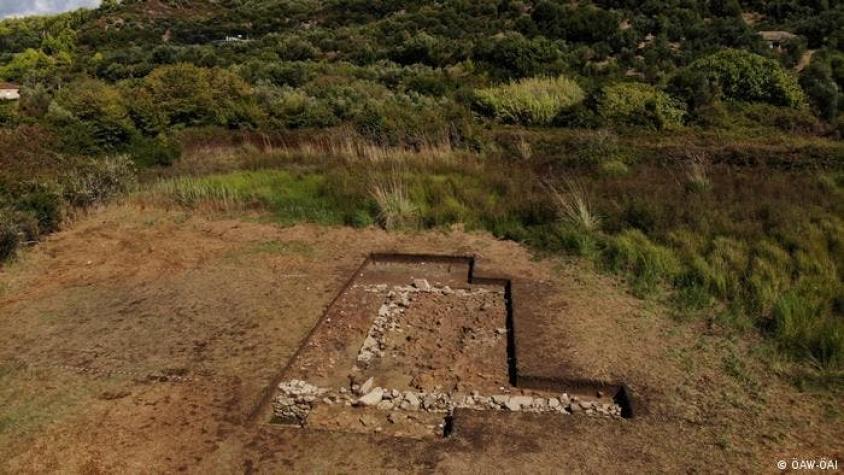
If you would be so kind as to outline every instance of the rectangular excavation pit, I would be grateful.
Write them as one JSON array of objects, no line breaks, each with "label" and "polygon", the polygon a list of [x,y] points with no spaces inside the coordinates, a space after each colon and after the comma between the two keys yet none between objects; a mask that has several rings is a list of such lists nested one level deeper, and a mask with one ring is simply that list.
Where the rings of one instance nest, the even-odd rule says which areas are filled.
[{"label": "rectangular excavation pit", "polygon": [[453,429],[451,414],[456,409],[487,411],[527,411],[559,418],[572,413],[609,417],[631,417],[625,391],[621,385],[586,382],[571,385],[562,380],[539,380],[519,375],[516,360],[512,288],[508,279],[475,276],[473,256],[372,254],[330,306],[282,374],[273,406],[274,421],[316,429],[382,433],[414,438],[448,435]]}]

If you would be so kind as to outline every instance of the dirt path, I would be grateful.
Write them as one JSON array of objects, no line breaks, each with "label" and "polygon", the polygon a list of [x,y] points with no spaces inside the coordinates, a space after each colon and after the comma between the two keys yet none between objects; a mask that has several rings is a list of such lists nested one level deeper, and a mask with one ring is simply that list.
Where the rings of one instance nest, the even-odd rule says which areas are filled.
[{"label": "dirt path", "polygon": [[[535,259],[519,245],[461,231],[408,234],[311,226],[278,227],[251,217],[240,219],[213,218],[128,204],[97,211],[32,249],[0,275],[0,471],[14,473],[70,472],[75,473],[245,472],[380,471],[646,471],[770,471],[778,458],[802,456],[842,458],[840,441],[844,439],[840,397],[799,392],[748,356],[756,342],[740,341],[697,323],[674,322],[656,303],[639,301],[626,294],[623,286],[578,263],[554,259]],[[530,414],[466,415],[453,439],[414,440],[366,434],[290,429],[245,420],[267,387],[368,252],[374,251],[428,252],[477,255],[486,266],[500,268],[529,285],[544,310],[527,338],[535,348],[525,363],[538,373],[567,370],[598,378],[622,378],[644,394],[650,414],[626,421],[570,417],[547,421]]]}]

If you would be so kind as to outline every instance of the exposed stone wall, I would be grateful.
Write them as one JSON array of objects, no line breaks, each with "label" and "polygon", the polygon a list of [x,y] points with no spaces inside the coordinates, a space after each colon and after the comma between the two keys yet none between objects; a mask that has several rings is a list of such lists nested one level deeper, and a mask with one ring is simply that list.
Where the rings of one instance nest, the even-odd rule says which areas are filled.
[{"label": "exposed stone wall", "polygon": [[617,404],[583,399],[566,394],[537,396],[504,394],[485,396],[476,392],[466,395],[454,395],[445,393],[402,391],[374,386],[373,377],[363,384],[353,386],[352,390],[341,388],[334,390],[327,388],[320,388],[303,381],[295,380],[283,382],[279,386],[280,393],[274,403],[275,414],[283,419],[293,422],[304,423],[309,413],[316,404],[320,404],[373,407],[385,411],[417,411],[449,413],[455,409],[567,414],[582,413],[586,415],[621,418],[621,407]]}]

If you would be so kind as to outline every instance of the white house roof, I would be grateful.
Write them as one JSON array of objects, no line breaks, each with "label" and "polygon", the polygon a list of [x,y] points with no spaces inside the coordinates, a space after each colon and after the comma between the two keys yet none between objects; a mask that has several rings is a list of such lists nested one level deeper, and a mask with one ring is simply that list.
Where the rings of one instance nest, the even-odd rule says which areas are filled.
[{"label": "white house roof", "polygon": [[759,33],[765,41],[786,41],[797,37],[798,36],[790,32],[784,31],[760,31]]}]

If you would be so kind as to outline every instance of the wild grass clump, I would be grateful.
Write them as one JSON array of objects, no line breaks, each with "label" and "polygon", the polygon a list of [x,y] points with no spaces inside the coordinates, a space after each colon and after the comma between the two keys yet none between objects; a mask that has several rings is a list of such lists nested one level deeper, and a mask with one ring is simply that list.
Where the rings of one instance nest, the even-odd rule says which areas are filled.
[{"label": "wild grass clump", "polygon": [[844,361],[844,323],[839,316],[829,315],[823,300],[813,298],[809,295],[795,291],[787,293],[780,298],[773,309],[774,319],[774,334],[777,341],[782,347],[796,355],[811,359],[821,368],[839,368]]},{"label": "wild grass clump", "polygon": [[419,217],[419,208],[409,197],[407,188],[400,174],[395,171],[393,173],[373,179],[371,187],[371,195],[377,205],[378,211],[377,219],[380,225],[389,230],[417,226]]},{"label": "wild grass clump", "polygon": [[261,208],[271,212],[280,223],[289,224],[303,221],[324,224],[354,224],[356,213],[365,208],[361,196],[346,196],[343,190],[330,186],[325,175],[318,173],[296,173],[284,170],[268,169],[266,170],[244,171],[200,177],[187,177],[163,180],[141,198],[175,204],[183,207],[228,211],[251,208]]},{"label": "wild grass clump", "polygon": [[564,190],[560,191],[552,186],[548,186],[550,192],[552,196],[561,220],[566,224],[574,228],[590,233],[598,231],[601,224],[601,219],[595,212],[593,207],[590,203],[589,197],[582,184],[574,180],[569,179],[564,182]]},{"label": "wild grass clump", "polygon": [[702,192],[710,190],[712,185],[709,177],[707,164],[702,157],[694,157],[687,167],[686,174],[687,188],[691,191],[698,192]]},{"label": "wild grass clump", "polygon": [[603,253],[603,262],[609,270],[626,275],[630,278],[634,293],[639,296],[645,296],[651,294],[658,289],[660,285],[671,284],[681,271],[680,263],[673,251],[669,248],[654,243],[639,230],[627,230],[606,239],[606,247]]},{"label": "wild grass clump", "polygon": [[584,92],[576,82],[563,76],[555,78],[529,78],[501,86],[488,88],[475,91],[475,102],[483,112],[502,122],[530,125],[549,125],[560,112],[582,101],[585,96]]},{"label": "wild grass clump", "polygon": [[184,177],[160,182],[156,186],[154,192],[162,195],[172,200],[179,205],[187,207],[195,207],[202,203],[218,209],[230,210],[241,206],[245,203],[247,196],[234,186],[226,181],[203,178]]}]

